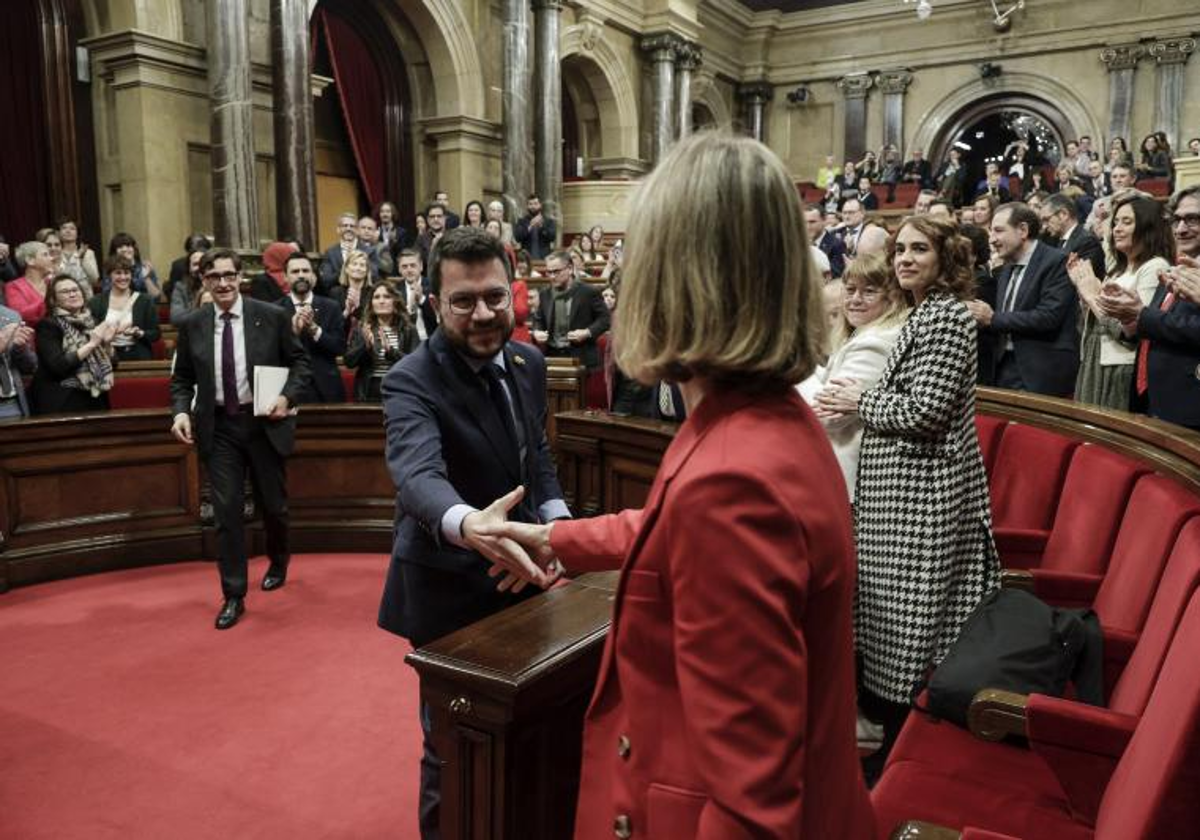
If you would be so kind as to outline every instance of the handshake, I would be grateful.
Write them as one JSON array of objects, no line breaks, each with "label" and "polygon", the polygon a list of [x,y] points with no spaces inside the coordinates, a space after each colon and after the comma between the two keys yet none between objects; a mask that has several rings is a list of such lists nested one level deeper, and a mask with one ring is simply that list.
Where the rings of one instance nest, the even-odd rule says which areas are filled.
[{"label": "handshake", "polygon": [[519,486],[483,509],[467,515],[461,522],[461,536],[467,545],[491,561],[489,576],[501,578],[497,587],[501,591],[518,592],[531,583],[544,589],[555,583],[565,573],[550,544],[550,536],[553,524],[533,524],[509,521],[507,517],[509,511],[521,501],[525,492],[523,486]]}]

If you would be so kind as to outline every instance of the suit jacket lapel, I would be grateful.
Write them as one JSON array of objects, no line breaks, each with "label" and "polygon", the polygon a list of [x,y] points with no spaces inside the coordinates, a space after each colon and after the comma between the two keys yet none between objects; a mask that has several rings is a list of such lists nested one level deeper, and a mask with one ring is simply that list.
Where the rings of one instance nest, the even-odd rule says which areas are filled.
[{"label": "suit jacket lapel", "polygon": [[[1028,300],[1038,272],[1050,246],[1038,244],[1035,248],[1022,274],[1013,305],[1013,311],[1019,311],[1025,308],[1022,304]],[[1012,270],[1008,275],[1011,281]]]}]

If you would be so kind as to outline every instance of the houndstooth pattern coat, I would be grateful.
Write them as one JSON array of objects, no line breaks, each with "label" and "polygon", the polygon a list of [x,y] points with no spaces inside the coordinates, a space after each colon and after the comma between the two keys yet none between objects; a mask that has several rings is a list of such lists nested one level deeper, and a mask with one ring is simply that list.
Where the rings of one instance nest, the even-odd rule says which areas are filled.
[{"label": "houndstooth pattern coat", "polygon": [[858,470],[855,521],[859,576],[855,608],[855,643],[861,661],[863,685],[876,695],[894,702],[907,702],[929,667],[941,661],[972,609],[999,583],[999,563],[992,535],[988,488],[975,426],[976,336],[974,321],[963,303],[946,293],[931,293],[915,308],[900,333],[877,386],[862,393],[858,410],[865,427]]}]

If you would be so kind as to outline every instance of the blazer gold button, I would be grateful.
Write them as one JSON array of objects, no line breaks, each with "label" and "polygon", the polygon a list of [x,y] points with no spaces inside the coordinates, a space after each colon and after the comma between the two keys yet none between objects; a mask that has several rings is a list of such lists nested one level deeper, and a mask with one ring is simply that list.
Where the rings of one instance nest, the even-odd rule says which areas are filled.
[{"label": "blazer gold button", "polygon": [[618,756],[622,759],[628,759],[631,749],[631,743],[628,737],[622,734],[618,739],[617,752]]},{"label": "blazer gold button", "polygon": [[630,818],[626,815],[618,815],[614,821],[614,835],[618,838],[626,840],[632,836],[632,826]]}]

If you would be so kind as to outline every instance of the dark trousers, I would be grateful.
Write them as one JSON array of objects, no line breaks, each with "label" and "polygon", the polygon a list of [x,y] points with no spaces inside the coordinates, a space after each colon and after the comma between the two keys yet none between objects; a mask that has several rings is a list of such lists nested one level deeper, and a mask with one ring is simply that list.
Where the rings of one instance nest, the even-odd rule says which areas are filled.
[{"label": "dark trousers", "polygon": [[1005,351],[997,363],[994,383],[996,387],[1014,390],[1028,390],[1021,376],[1015,353],[1011,351]]},{"label": "dark trousers", "polygon": [[858,703],[863,715],[874,722],[883,725],[883,737],[880,749],[862,759],[864,779],[868,787],[872,787],[878,779],[889,755],[911,710],[910,704],[887,700],[860,686],[858,690]]},{"label": "dark trousers", "polygon": [[423,752],[420,762],[420,781],[418,809],[418,817],[421,840],[440,840],[440,792],[441,762],[433,748],[431,737],[432,726],[428,704],[422,701],[420,705],[420,718],[423,735]]},{"label": "dark trousers", "polygon": [[285,462],[266,437],[262,419],[253,416],[248,405],[238,414],[229,418],[218,408],[215,417],[213,449],[207,461],[217,532],[219,557],[218,562],[224,598],[245,597],[247,590],[247,562],[244,521],[244,479],[248,466],[257,508],[263,512],[267,551],[272,567],[278,570],[286,569],[289,558]]}]

